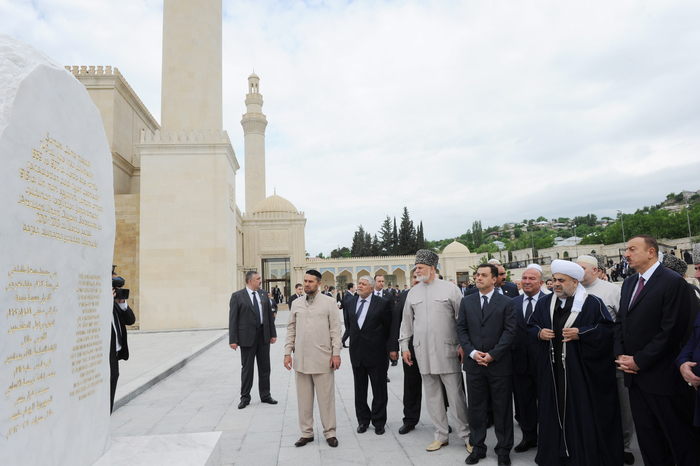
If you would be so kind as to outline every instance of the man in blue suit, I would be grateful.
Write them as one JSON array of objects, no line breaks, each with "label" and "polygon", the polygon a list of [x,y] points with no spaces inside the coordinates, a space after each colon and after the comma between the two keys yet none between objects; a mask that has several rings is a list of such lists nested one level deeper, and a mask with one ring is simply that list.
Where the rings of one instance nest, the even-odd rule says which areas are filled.
[{"label": "man in blue suit", "polygon": [[658,242],[650,235],[639,235],[629,239],[625,255],[630,267],[636,269],[637,273],[627,278],[622,286],[620,308],[616,324],[615,352],[620,369],[625,372],[625,384],[628,388],[632,412],[642,455],[646,465],[698,465],[698,444],[692,429],[692,413],[686,385],[674,363],[675,358],[681,351],[681,341],[686,331],[689,320],[690,297],[685,280],[658,262]]},{"label": "man in blue suit", "polygon": [[514,394],[517,402],[516,407],[522,434],[522,441],[513,449],[517,452],[524,452],[537,446],[538,435],[537,396],[537,379],[536,366],[530,346],[527,325],[527,321],[532,314],[538,301],[547,295],[540,290],[544,282],[543,272],[540,266],[532,263],[522,274],[521,285],[524,293],[513,300],[517,319],[517,331],[512,347]]}]

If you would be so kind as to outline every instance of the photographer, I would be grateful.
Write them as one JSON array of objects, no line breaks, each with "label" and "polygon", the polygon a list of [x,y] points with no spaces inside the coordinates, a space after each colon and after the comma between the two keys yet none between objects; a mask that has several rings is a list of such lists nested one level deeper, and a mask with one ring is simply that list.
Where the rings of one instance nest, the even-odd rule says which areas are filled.
[{"label": "photographer", "polygon": [[112,326],[109,358],[110,362],[111,387],[110,400],[110,413],[112,413],[119,372],[118,360],[128,360],[129,356],[126,326],[135,324],[135,316],[131,308],[127,305],[126,300],[129,296],[129,289],[124,289],[125,281],[123,278],[116,276],[113,269],[112,274],[112,287],[114,300],[112,314]]}]

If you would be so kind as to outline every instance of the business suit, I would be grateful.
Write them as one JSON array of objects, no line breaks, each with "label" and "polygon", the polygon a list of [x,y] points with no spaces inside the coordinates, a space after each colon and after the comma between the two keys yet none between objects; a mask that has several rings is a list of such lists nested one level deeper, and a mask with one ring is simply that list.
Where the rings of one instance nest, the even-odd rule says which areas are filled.
[{"label": "business suit", "polygon": [[[420,419],[422,392],[422,379],[411,337],[408,343],[408,349],[410,352],[413,365],[410,366],[402,361],[404,375],[403,396],[403,424],[409,426],[416,426]],[[399,352],[399,336],[405,302],[408,294],[408,290],[404,290],[400,294],[396,305],[393,312],[391,335],[389,343],[389,352],[394,351]]]},{"label": "business suit", "polygon": [[[513,446],[512,381],[512,365],[511,346],[515,337],[517,325],[514,302],[494,291],[488,304],[482,309],[482,301],[480,292],[464,298],[460,305],[457,333],[465,354],[463,367],[466,373],[469,413],[469,419],[471,430],[470,442],[474,452],[486,454],[485,442],[487,426],[487,393],[491,393],[493,404],[495,429],[497,440],[495,451],[498,455],[508,455]],[[470,355],[474,350],[488,353],[494,360],[486,366],[479,365]]]},{"label": "business suit", "polygon": [[[685,362],[693,362],[700,363],[700,317],[699,315],[694,324],[693,331],[689,340],[681,352],[676,360],[676,364],[679,369]],[[694,426],[700,427],[700,390],[693,390],[689,388],[695,396],[695,407]],[[700,376],[700,365],[693,366],[693,372],[696,376]],[[696,300],[699,298],[695,297],[693,298]]]},{"label": "business suit", "polygon": [[[513,300],[517,322],[517,328],[515,337],[511,346],[513,369],[513,385],[520,426],[523,436],[523,441],[537,442],[537,370],[530,345],[526,319],[523,313],[523,304],[528,295],[522,294]],[[540,291],[538,295],[538,300],[548,296]],[[534,313],[535,303],[533,301],[532,309]]]},{"label": "business suit", "polygon": [[[254,292],[259,308],[259,312],[255,310],[249,289],[246,287],[232,294],[230,301],[229,314],[229,344],[237,344],[241,350],[241,402],[250,402],[250,393],[253,382],[254,364],[257,360],[260,398],[264,401],[271,398],[270,393],[270,349],[271,339],[277,337],[271,306],[266,292],[259,290]],[[259,319],[262,314],[262,323]]]},{"label": "business suit", "polygon": [[640,277],[638,273],[627,278],[622,286],[620,308],[616,324],[615,355],[630,355],[640,370],[635,374],[625,373],[625,384],[628,388],[631,407],[640,447],[645,464],[662,465],[675,463],[679,465],[698,465],[697,444],[692,431],[692,421],[687,400],[687,386],[675,366],[675,358],[681,351],[680,342],[688,326],[690,302],[685,280],[659,263],[631,305],[632,297]]},{"label": "business suit", "polygon": [[[278,311],[278,305],[274,297],[271,299],[269,299],[272,313],[273,313],[273,318],[277,319],[276,318],[276,315]],[[273,324],[274,326],[274,322],[273,320]]]},{"label": "business suit", "polygon": [[[386,354],[392,321],[392,315],[390,301],[371,294],[368,302],[362,303],[362,298],[358,296],[346,301],[349,316],[350,340],[350,359],[353,370],[355,394],[355,409],[359,425],[369,426],[370,421],[376,427],[385,427],[387,415],[386,409],[388,400],[387,387],[387,371],[388,367]],[[373,396],[371,413],[367,401],[368,378],[371,383]],[[358,306],[362,306],[362,313],[357,314]]]},{"label": "business suit", "polygon": [[[111,330],[110,351],[109,355],[110,367],[110,413],[112,413],[119,374],[119,369],[118,360],[129,360],[129,354],[126,325],[133,325],[135,322],[135,316],[132,309],[127,305],[126,309],[122,310],[117,302],[113,301],[113,317],[112,315],[113,324]],[[121,347],[117,352],[117,342]],[[118,334],[115,333],[116,326]]]},{"label": "business suit", "polygon": [[349,291],[347,289],[343,295],[343,299],[341,305],[341,309],[343,309],[343,321],[345,326],[345,330],[342,336],[342,345],[345,346],[345,343],[348,338],[350,334],[349,323],[349,318],[347,310],[347,307],[345,303],[347,300],[352,299],[355,295]]},{"label": "business suit", "polygon": [[293,303],[297,298],[301,297],[295,293],[291,295],[288,302],[288,306],[291,311],[292,302]]}]

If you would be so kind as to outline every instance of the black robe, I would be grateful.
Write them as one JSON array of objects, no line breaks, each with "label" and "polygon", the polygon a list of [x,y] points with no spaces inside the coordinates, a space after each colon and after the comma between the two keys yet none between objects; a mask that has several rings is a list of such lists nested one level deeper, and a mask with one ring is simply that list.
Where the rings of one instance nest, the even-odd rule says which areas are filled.
[{"label": "black robe", "polygon": [[[551,313],[552,299],[557,299],[555,306],[560,306],[555,294],[551,294],[537,302],[536,309],[527,323],[538,374],[538,393],[539,435],[538,450],[535,460],[537,464],[550,466],[566,464],[566,457],[570,466],[593,466],[622,465],[624,460],[623,439],[618,394],[616,385],[613,322],[607,309],[599,298],[588,294],[582,309],[569,327],[579,328],[579,339],[564,344],[566,352],[564,368],[564,388],[556,382],[553,358],[562,358],[561,354],[555,354],[553,341],[539,340],[539,331],[544,328],[553,329]],[[557,389],[563,389],[565,409],[561,428]]]}]

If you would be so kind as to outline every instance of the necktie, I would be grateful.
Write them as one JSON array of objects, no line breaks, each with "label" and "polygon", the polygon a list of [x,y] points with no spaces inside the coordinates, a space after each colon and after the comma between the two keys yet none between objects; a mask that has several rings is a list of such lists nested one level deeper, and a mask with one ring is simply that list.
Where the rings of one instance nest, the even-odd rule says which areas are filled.
[{"label": "necktie", "polygon": [[484,316],[484,312],[486,308],[488,305],[488,298],[485,294],[483,297],[483,304],[481,309],[482,313],[482,319]]},{"label": "necktie", "polygon": [[496,287],[496,289],[498,292],[498,293],[502,295],[503,293],[501,287]]},{"label": "necktie", "polygon": [[528,297],[528,303],[526,308],[525,317],[525,321],[527,322],[532,314],[533,310],[532,301],[532,297]]},{"label": "necktie", "polygon": [[362,301],[361,299],[361,304],[359,308],[356,312],[356,316],[359,318],[362,312],[364,305],[366,302],[367,301],[363,299]]},{"label": "necktie", "polygon": [[256,319],[256,327],[260,327],[261,323],[262,325],[261,319],[260,308],[256,297],[256,293],[254,292],[252,293],[253,299],[253,306],[255,311]]},{"label": "necktie", "polygon": [[632,306],[636,300],[642,290],[644,286],[644,278],[641,276],[640,275],[639,284],[637,290],[630,304],[630,306]]}]

